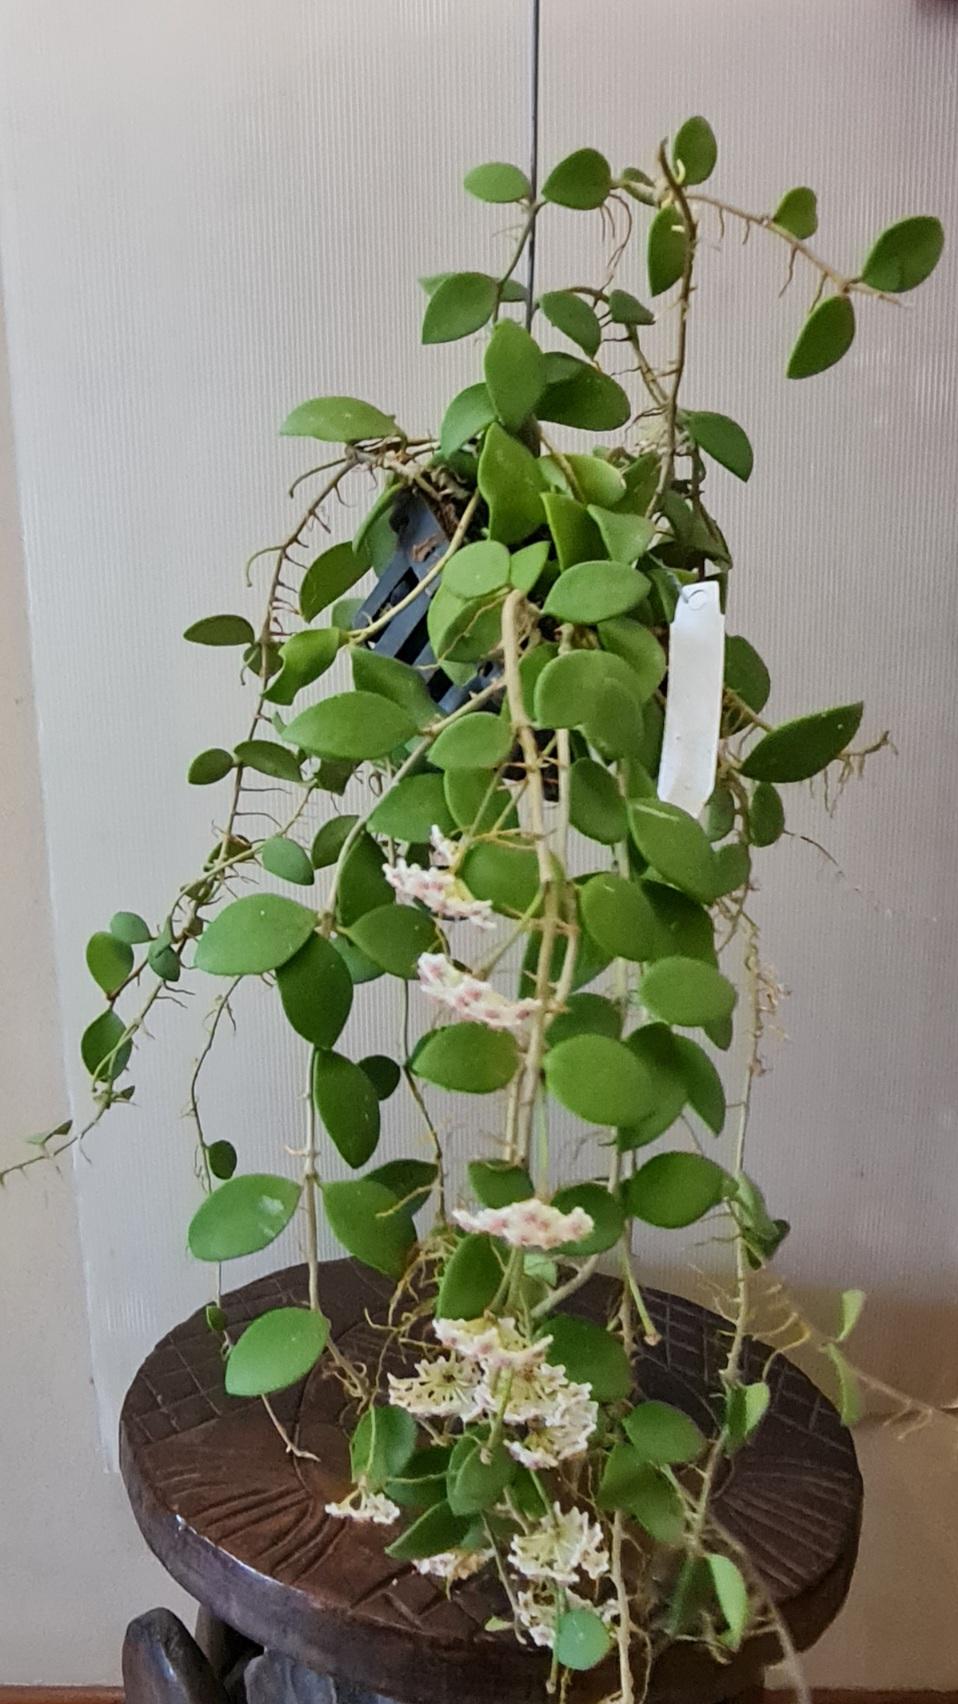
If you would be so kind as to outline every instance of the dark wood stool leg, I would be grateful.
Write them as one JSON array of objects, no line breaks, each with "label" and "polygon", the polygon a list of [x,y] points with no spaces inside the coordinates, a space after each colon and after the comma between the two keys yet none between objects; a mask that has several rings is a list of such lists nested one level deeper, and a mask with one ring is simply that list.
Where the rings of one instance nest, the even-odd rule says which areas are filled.
[{"label": "dark wood stool leg", "polygon": [[726,1701],[726,1704],[764,1704],[766,1696],[763,1679]]},{"label": "dark wood stool leg", "polygon": [[157,1608],[135,1619],[128,1626],[123,1646],[122,1668],[126,1704],[227,1704],[226,1694],[195,1641],[178,1617],[167,1609]]},{"label": "dark wood stool leg", "polygon": [[240,1662],[244,1662],[261,1651],[261,1647],[213,1614],[209,1609],[201,1605],[197,1613],[195,1639],[216,1677],[225,1685],[228,1677]]}]

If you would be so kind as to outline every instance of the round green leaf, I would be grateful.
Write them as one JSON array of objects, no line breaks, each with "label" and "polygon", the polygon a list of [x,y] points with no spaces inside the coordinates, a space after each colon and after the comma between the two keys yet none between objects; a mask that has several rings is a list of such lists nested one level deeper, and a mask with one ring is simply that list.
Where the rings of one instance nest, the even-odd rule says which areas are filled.
[{"label": "round green leaf", "polygon": [[351,937],[366,957],[390,974],[407,980],[416,978],[418,957],[422,954],[443,951],[444,941],[432,916],[412,906],[397,904],[388,904],[367,912],[351,926]]},{"label": "round green leaf", "polygon": [[660,1401],[646,1401],[636,1406],[623,1419],[623,1427],[634,1449],[644,1462],[659,1466],[678,1465],[696,1460],[704,1448],[706,1440],[696,1423],[680,1409]]},{"label": "round green leaf", "polygon": [[595,356],[601,342],[601,325],[595,311],[575,292],[561,290],[543,293],[538,305],[552,325],[583,349],[588,356]]},{"label": "round green leaf", "polygon": [[534,410],[546,384],[546,371],[544,357],[537,343],[525,329],[513,320],[503,319],[495,327],[486,348],[484,359],[484,373],[485,383],[498,417],[508,430],[517,430]]},{"label": "round green leaf", "polygon": [[655,317],[633,294],[616,288],[609,293],[608,304],[611,317],[614,323],[637,326],[648,326],[655,323]]},{"label": "round green leaf", "polygon": [[416,1239],[412,1217],[406,1211],[397,1211],[398,1198],[389,1188],[369,1178],[324,1184],[322,1193],[326,1215],[332,1231],[349,1253],[365,1264],[395,1279],[401,1277],[405,1269],[409,1252]]},{"label": "round green leaf", "polygon": [[546,200],[577,210],[590,210],[601,206],[609,194],[612,186],[611,168],[603,155],[593,148],[585,148],[568,155],[554,167],[543,185],[542,194]]},{"label": "round green leaf", "polygon": [[806,186],[798,186],[785,193],[772,216],[772,222],[799,240],[804,240],[814,235],[818,227],[817,198],[814,190]]},{"label": "round green leaf", "polygon": [[641,980],[639,992],[642,1003],[656,1016],[667,1022],[692,1027],[729,1018],[735,1006],[737,997],[733,985],[713,966],[694,958],[668,957],[657,960],[647,969]]},{"label": "round green leaf", "polygon": [[715,460],[742,480],[747,481],[753,469],[754,458],[751,444],[743,428],[731,419],[721,414],[707,411],[687,411],[683,417],[690,435],[695,443]]},{"label": "round green leaf", "polygon": [[229,1351],[225,1373],[225,1386],[228,1394],[237,1397],[261,1396],[284,1389],[302,1379],[313,1367],[325,1348],[329,1334],[329,1322],[321,1312],[300,1307],[284,1307],[268,1311],[253,1321]]},{"label": "round green leaf", "polygon": [[471,830],[474,835],[489,833],[497,828],[510,829],[518,827],[518,817],[512,795],[506,787],[494,783],[494,776],[487,769],[448,769],[443,778],[445,797],[454,822],[459,828]]},{"label": "round green leaf", "polygon": [[[359,1066],[369,1079],[379,1100],[384,1101],[390,1098],[398,1086],[402,1075],[400,1066],[387,1055],[367,1055],[359,1061]],[[388,1179],[379,1179],[386,1182],[389,1187]]]},{"label": "round green leaf", "polygon": [[606,1624],[596,1612],[588,1607],[563,1611],[557,1619],[554,1652],[557,1663],[568,1669],[581,1671],[591,1669],[604,1659],[612,1647],[612,1637]]},{"label": "round green leaf", "polygon": [[298,1034],[317,1047],[328,1048],[333,1046],[344,1026],[352,1004],[352,979],[342,957],[330,943],[314,932],[304,945],[277,970],[277,986],[287,1020]]},{"label": "round green leaf", "polygon": [[622,1017],[619,1008],[610,1000],[603,996],[589,992],[572,994],[567,1000],[565,1009],[553,1018],[546,1031],[546,1042],[550,1047],[579,1034],[602,1034],[617,1040],[620,1036],[622,1027]]},{"label": "round green leaf", "polygon": [[344,935],[337,935],[333,941],[334,948],[345,964],[353,984],[359,984],[380,978],[384,974],[379,967],[375,965]]},{"label": "round green leaf", "polygon": [[286,728],[283,738],[314,756],[343,759],[356,762],[381,757],[410,739],[416,732],[416,722],[408,712],[390,700],[372,692],[355,691],[335,694],[301,712]]},{"label": "round green leaf", "polygon": [[462,548],[452,558],[443,573],[443,583],[458,597],[468,600],[493,594],[505,588],[509,582],[510,556],[505,546],[492,540],[483,540]]},{"label": "round green leaf", "polygon": [[442,774],[425,773],[408,777],[386,792],[370,818],[370,827],[375,833],[408,843],[428,841],[434,825],[444,834],[454,833],[456,825],[446,801]]},{"label": "round green leaf", "polygon": [[642,963],[652,956],[657,936],[655,917],[643,889],[638,885],[610,872],[604,872],[589,879],[581,890],[581,905],[584,924],[593,940],[612,957],[620,957]]},{"label": "round green leaf", "polygon": [[724,839],[733,829],[736,817],[735,797],[727,786],[718,784],[707,802],[705,830],[711,843]]},{"label": "round green leaf", "polygon": [[430,295],[422,325],[422,344],[434,344],[460,339],[479,329],[490,319],[497,305],[498,293],[496,281],[486,274],[475,272],[447,274]]},{"label": "round green leaf", "polygon": [[271,741],[259,739],[241,741],[234,749],[236,763],[269,777],[295,783],[302,780],[299,761],[292,751]]},{"label": "round green leaf", "polygon": [[665,652],[653,633],[638,621],[627,616],[614,618],[598,625],[598,637],[604,650],[618,656],[631,667],[636,695],[643,700],[650,698],[664,677],[667,665]]},{"label": "round green leaf", "polygon": [[481,1316],[490,1305],[503,1280],[503,1266],[491,1237],[483,1233],[474,1233],[464,1237],[458,1244],[443,1269],[434,1309],[435,1317],[472,1319]]},{"label": "round green leaf", "polygon": [[629,1150],[645,1145],[669,1128],[682,1111],[687,1098],[687,1090],[672,1031],[663,1023],[649,1023],[632,1032],[626,1039],[626,1044],[647,1072],[650,1085],[650,1108],[641,1118],[619,1130],[617,1140],[620,1149]]},{"label": "round green leaf", "polygon": [[743,775],[756,780],[770,782],[801,781],[819,773],[843,751],[858,731],[863,713],[863,702],[833,708],[782,724],[763,737],[750,751],[740,769]]},{"label": "round green leaf", "polygon": [[656,296],[668,290],[682,277],[686,260],[688,241],[686,229],[679,210],[669,206],[660,208],[653,219],[649,230],[647,250],[647,266],[651,295]]},{"label": "round green leaf", "polygon": [[726,1100],[722,1081],[714,1065],[702,1048],[691,1037],[673,1036],[673,1046],[684,1080],[687,1098],[693,1109],[714,1134],[719,1134],[724,1126],[726,1110]]},{"label": "round green leaf", "polygon": [[267,893],[258,893],[245,896],[232,902],[209,922],[197,945],[195,963],[197,968],[212,974],[230,976],[262,973],[282,967],[304,945],[316,928],[316,914],[292,900]]},{"label": "round green leaf", "polygon": [[935,270],[943,249],[944,231],[938,218],[927,216],[914,216],[901,221],[883,231],[871,249],[862,270],[862,280],[873,288],[887,292],[902,293],[917,287]]},{"label": "round green leaf", "polygon": [[[366,573],[370,563],[366,557],[357,556],[350,541],[333,545],[316,558],[307,570],[300,589],[300,611],[304,621],[312,622],[318,614],[346,592]],[[292,697],[277,697],[275,686],[268,695],[274,702],[291,703]],[[322,673],[335,656],[335,645],[317,673]],[[285,661],[290,642],[282,647],[281,654]],[[301,641],[307,635],[296,635]],[[327,630],[326,647],[330,643]]]},{"label": "round green leaf", "polygon": [[498,422],[493,421],[486,431],[480,456],[477,475],[478,488],[489,509],[489,536],[508,545],[522,541],[540,526],[543,514],[540,475],[535,458],[525,446],[508,434]]},{"label": "round green leaf", "polygon": [[642,891],[655,917],[657,928],[652,958],[681,957],[700,960],[711,965],[715,964],[714,928],[709,914],[703,907],[676,889],[647,879],[642,880]]},{"label": "round green leaf", "polygon": [[365,402],[351,397],[334,396],[314,399],[299,406],[288,416],[281,429],[283,435],[306,436],[329,442],[351,443],[398,435],[395,418]]},{"label": "round green leaf", "polygon": [[387,1478],[403,1473],[414,1451],[417,1429],[414,1417],[402,1409],[391,1405],[375,1404],[367,1408],[353,1432],[350,1442],[350,1466],[353,1478],[364,1482],[371,1491],[381,1490]]},{"label": "round green leaf", "polygon": [[614,777],[604,766],[589,758],[581,758],[572,765],[569,778],[569,801],[570,821],[577,830],[599,843],[611,845],[624,839],[628,831],[628,822],[624,801]]},{"label": "round green leaf", "polygon": [[466,1433],[458,1439],[450,1457],[447,1480],[449,1506],[457,1515],[476,1515],[498,1503],[517,1470],[517,1464],[501,1442],[491,1446],[475,1434]]},{"label": "round green leaf", "polygon": [[362,1068],[344,1056],[331,1051],[315,1049],[312,1063],[312,1088],[313,1102],[326,1130],[346,1163],[355,1169],[366,1163],[376,1149],[380,1132],[379,1098],[370,1079]]},{"label": "round green leaf", "polygon": [[648,589],[648,581],[633,568],[623,563],[607,561],[588,561],[579,563],[562,573],[551,589],[544,605],[544,612],[560,621],[581,624],[594,624],[625,613],[642,600]]},{"label": "round green leaf", "polygon": [[260,861],[268,872],[280,878],[302,886],[312,885],[314,881],[314,868],[311,860],[305,849],[296,842],[278,834],[262,844],[260,851]]},{"label": "round green leaf", "polygon": [[118,940],[132,945],[148,943],[153,937],[149,926],[144,919],[137,914],[131,912],[119,911],[110,919],[110,933]]},{"label": "round green leaf", "polygon": [[80,1043],[80,1052],[83,1063],[94,1082],[113,1082],[125,1070],[132,1052],[132,1040],[124,1040],[126,1026],[114,1009],[107,1009],[91,1022],[84,1031]]},{"label": "round green leaf", "polygon": [[570,1381],[590,1384],[595,1400],[602,1402],[619,1400],[629,1396],[632,1386],[631,1366],[620,1339],[610,1333],[607,1328],[570,1314],[553,1313],[543,1321],[544,1330],[553,1338],[546,1357],[551,1364],[564,1366]]},{"label": "round green leaf", "polygon": [[505,760],[512,748],[513,738],[510,724],[490,712],[476,711],[463,716],[442,730],[430,750],[430,761],[439,769],[494,769]]},{"label": "round green leaf", "polygon": [[633,687],[632,671],[620,658],[595,650],[580,649],[556,656],[549,660],[537,675],[534,692],[534,716],[539,726],[544,728],[573,727],[587,723],[598,696],[611,679],[617,681],[629,692]]},{"label": "round green leaf", "polygon": [[771,1399],[771,1392],[767,1383],[761,1381],[745,1385],[735,1385],[727,1393],[725,1415],[726,1449],[731,1453],[742,1445],[757,1428],[768,1409]]},{"label": "round green leaf", "polygon": [[[365,1181],[382,1184],[393,1194],[401,1208],[411,1215],[419,1211],[430,1195],[438,1173],[438,1167],[435,1163],[414,1159],[398,1159],[387,1162],[367,1173]],[[375,1059],[360,1062],[364,1070],[372,1063],[378,1063]],[[392,1061],[381,1060],[381,1064],[392,1064]]]},{"label": "round green leaf", "polygon": [[485,384],[479,383],[466,388],[452,399],[442,419],[439,436],[439,450],[442,457],[447,460],[485,429],[495,419],[495,410]]},{"label": "round green leaf", "polygon": [[677,1547],[682,1541],[685,1531],[685,1513],[681,1497],[675,1485],[669,1477],[651,1465],[639,1466],[634,1477],[628,1504],[629,1512],[656,1542]]},{"label": "round green leaf", "polygon": [[548,1051],[544,1064],[546,1082],[551,1093],[568,1109],[588,1122],[603,1125],[628,1125],[648,1109],[650,1087],[648,1075],[634,1055],[622,1042],[600,1034],[581,1034],[559,1043]]},{"label": "round green leaf", "polygon": [[209,1262],[220,1262],[254,1253],[272,1243],[290,1221],[300,1200],[301,1185],[286,1177],[267,1174],[245,1174],[230,1178],[207,1196],[191,1220],[188,1232],[188,1245],[195,1258]]},{"label": "round green leaf", "polygon": [[473,1517],[454,1515],[447,1502],[444,1500],[429,1508],[392,1543],[386,1547],[386,1554],[395,1560],[404,1562],[441,1553],[460,1546],[473,1522]]},{"label": "round green leaf", "polygon": [[758,653],[748,640],[741,636],[729,635],[726,640],[724,672],[725,684],[755,712],[759,714],[767,702],[771,689],[771,683],[768,669]]},{"label": "round green leaf", "polygon": [[665,1228],[683,1228],[699,1220],[722,1199],[728,1181],[726,1171],[714,1162],[695,1153],[676,1151],[657,1155],[648,1161],[622,1185],[623,1206],[628,1214],[650,1224]]},{"label": "round green leaf", "polygon": [[566,570],[583,561],[595,559],[602,548],[602,539],[597,527],[584,506],[575,499],[560,492],[549,492],[542,497],[543,510],[554,542],[560,569]]},{"label": "round green leaf", "polygon": [[518,1066],[519,1056],[515,1038],[509,1031],[492,1031],[481,1024],[463,1022],[439,1028],[428,1034],[417,1048],[410,1063],[415,1074],[444,1089],[485,1094],[503,1088],[512,1078]]},{"label": "round green leaf", "polygon": [[785,814],[781,796],[770,782],[759,781],[756,785],[749,806],[748,818],[749,838],[754,846],[763,847],[772,845],[781,837],[785,827]]},{"label": "round green leaf", "polygon": [[705,181],[712,175],[717,159],[717,142],[711,127],[704,117],[694,116],[683,123],[673,140],[672,155],[674,168],[681,170],[683,183],[687,185],[696,185]]},{"label": "round green leaf", "polygon": [[628,395],[618,382],[596,368],[577,362],[571,373],[557,382],[550,382],[539,403],[537,414],[543,420],[584,430],[607,432],[617,430],[627,424],[632,414],[632,406]]},{"label": "round green leaf", "polygon": [[469,848],[461,867],[461,873],[467,887],[476,898],[489,900],[496,911],[508,916],[520,916],[533,910],[540,888],[538,862],[534,851],[521,847],[482,841]]},{"label": "round green leaf", "polygon": [[655,535],[654,523],[645,516],[626,511],[614,512],[596,504],[590,504],[588,512],[595,521],[609,557],[631,565],[646,553]]},{"label": "round green leaf", "polygon": [[531,592],[539,578],[546,563],[549,553],[549,541],[540,541],[512,554],[510,561],[509,581],[510,585],[527,593]]},{"label": "round green leaf", "polygon": [[337,920],[341,927],[348,929],[366,912],[395,902],[396,896],[384,874],[384,850],[372,836],[363,832],[346,855],[340,874]]},{"label": "round green leaf", "polygon": [[408,713],[420,731],[436,717],[437,707],[420,672],[396,658],[381,654],[362,646],[354,646],[350,653],[354,686],[359,690],[377,694],[394,703]]},{"label": "round green leaf", "polygon": [[528,1200],[535,1192],[531,1177],[525,1167],[498,1160],[469,1162],[468,1173],[472,1189],[483,1206],[499,1208],[516,1202]]},{"label": "round green leaf", "polygon": [[560,461],[551,456],[541,458],[542,471],[558,492],[573,495],[583,503],[613,508],[627,498],[627,486],[622,472],[601,454],[572,454],[563,454]]},{"label": "round green leaf", "polygon": [[786,371],[789,378],[800,379],[815,375],[826,370],[838,362],[851,346],[855,333],[855,316],[850,297],[835,294],[820,301],[807,318],[791,353]]},{"label": "round green leaf", "polygon": [[86,963],[92,977],[104,993],[109,996],[118,990],[132,970],[134,962],[134,954],[131,946],[126,942],[117,938],[112,932],[97,932],[90,938],[86,948]]},{"label": "round green leaf", "polygon": [[251,645],[255,639],[254,630],[247,619],[239,615],[223,614],[201,619],[186,629],[183,636],[187,641],[212,646],[226,646]]},{"label": "round green leaf", "polygon": [[234,757],[230,752],[220,748],[210,748],[201,752],[191,761],[187,774],[187,781],[193,785],[206,785],[216,783],[230,773],[234,767]]},{"label": "round green leaf", "polygon": [[605,1251],[617,1243],[623,1230],[624,1216],[618,1200],[603,1186],[594,1182],[583,1182],[561,1190],[553,1197],[552,1205],[565,1214],[578,1207],[589,1214],[593,1221],[593,1230],[580,1240],[563,1245],[558,1253],[570,1256],[586,1256]]},{"label": "round green leaf", "polygon": [[706,1558],[711,1576],[716,1598],[726,1622],[726,1631],[721,1635],[723,1643],[733,1650],[739,1650],[748,1624],[749,1612],[748,1589],[744,1578],[736,1563],[725,1555],[711,1553]]},{"label": "round green leaf", "polygon": [[335,864],[350,833],[358,820],[354,814],[333,817],[321,825],[313,840],[311,850],[311,859],[315,869],[322,869]]},{"label": "round green leaf", "polygon": [[220,1140],[209,1145],[206,1150],[206,1156],[212,1175],[222,1181],[231,1178],[235,1172],[238,1158],[233,1144],[225,1140]]},{"label": "round green leaf", "polygon": [[691,816],[680,808],[657,799],[641,799],[630,805],[629,814],[632,836],[644,858],[666,879],[699,900],[708,901],[713,897],[715,881],[714,853],[704,830]]},{"label": "round green leaf", "polygon": [[511,203],[529,199],[532,193],[531,186],[525,174],[516,165],[500,162],[489,162],[471,169],[464,178],[464,188],[471,194],[482,201],[499,204]]}]

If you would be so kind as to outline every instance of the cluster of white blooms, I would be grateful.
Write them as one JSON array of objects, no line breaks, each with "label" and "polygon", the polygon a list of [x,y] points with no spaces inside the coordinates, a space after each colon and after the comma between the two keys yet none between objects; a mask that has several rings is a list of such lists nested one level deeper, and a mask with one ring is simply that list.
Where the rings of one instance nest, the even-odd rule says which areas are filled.
[{"label": "cluster of white blooms", "polygon": [[332,1502],[325,1505],[325,1512],[336,1517],[369,1522],[380,1525],[389,1525],[399,1518],[400,1508],[384,1494],[371,1492],[360,1483],[341,1502]]},{"label": "cluster of white blooms", "polygon": [[532,1341],[524,1337],[511,1316],[498,1320],[487,1317],[471,1321],[440,1319],[433,1321],[434,1331],[448,1354],[419,1361],[412,1376],[389,1375],[389,1401],[417,1417],[455,1418],[466,1424],[500,1415],[506,1426],[517,1428],[517,1436],[505,1436],[505,1446],[517,1461],[531,1468],[551,1468],[586,1451],[599,1414],[589,1386],[571,1381],[562,1367],[544,1360],[552,1339],[547,1335]]},{"label": "cluster of white blooms", "polygon": [[431,837],[435,860],[433,865],[425,867],[401,857],[383,865],[383,875],[398,895],[418,901],[435,915],[449,921],[467,920],[482,928],[493,929],[495,924],[491,902],[475,898],[455,872],[456,847],[434,826]]},{"label": "cluster of white blooms", "polygon": [[[518,1620],[536,1645],[552,1649],[554,1645],[556,1628],[560,1607],[566,1610],[592,1608],[608,1625],[618,1619],[618,1603],[613,1597],[602,1604],[595,1604],[573,1591],[566,1588],[561,1605],[557,1592],[545,1585],[538,1583],[517,1592],[515,1598]],[[621,1695],[606,1700],[604,1704],[621,1704]]]},{"label": "cluster of white blooms", "polygon": [[533,997],[514,1001],[501,994],[490,983],[458,969],[444,954],[424,953],[418,959],[418,973],[422,991],[430,998],[442,1004],[459,1018],[484,1024],[493,1029],[520,1032],[525,1024],[539,1009],[541,1003]]},{"label": "cluster of white blooms", "polygon": [[595,1222],[583,1208],[575,1207],[567,1214],[534,1196],[525,1200],[498,1207],[483,1208],[474,1212],[463,1209],[454,1209],[452,1216],[463,1229],[472,1232],[484,1232],[502,1239],[514,1247],[549,1250],[582,1240],[592,1232]]},{"label": "cluster of white blooms", "polygon": [[420,1573],[439,1578],[451,1584],[470,1577],[479,1571],[492,1559],[493,1553],[490,1548],[467,1551],[456,1549],[437,1553],[431,1556],[414,1559],[414,1566]]},{"label": "cluster of white blooms", "polygon": [[610,1561],[601,1526],[591,1521],[585,1509],[574,1507],[565,1510],[555,1503],[550,1514],[531,1532],[514,1535],[510,1542],[509,1561],[514,1570],[528,1580],[569,1587],[574,1585],[582,1573],[595,1582],[609,1571]]}]

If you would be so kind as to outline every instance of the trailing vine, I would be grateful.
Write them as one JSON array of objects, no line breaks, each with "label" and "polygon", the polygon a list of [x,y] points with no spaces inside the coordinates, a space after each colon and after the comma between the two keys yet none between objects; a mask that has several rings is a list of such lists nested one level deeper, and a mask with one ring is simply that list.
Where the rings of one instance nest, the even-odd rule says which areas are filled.
[{"label": "trailing vine", "polygon": [[[812,1340],[838,1376],[846,1418],[858,1410],[858,1381],[842,1350],[862,1302],[847,1290],[834,1333],[814,1332],[768,1270],[789,1226],[771,1212],[745,1161],[752,1089],[777,988],[762,963],[750,902],[752,857],[786,832],[781,788],[822,775],[841,786],[888,737],[855,749],[863,705],[848,702],[778,725],[765,718],[770,674],[748,639],[729,637],[713,688],[682,661],[680,630],[700,588],[719,668],[732,553],[705,497],[715,465],[747,481],[754,457],[746,431],[723,413],[690,407],[684,393],[703,217],[762,231],[784,244],[787,287],[801,262],[814,289],[786,371],[803,379],[835,365],[855,337],[855,300],[895,301],[934,270],[943,239],[936,219],[908,218],[882,232],[854,277],[816,254],[817,200],[808,187],[789,190],[772,213],[750,213],[701,189],[716,165],[716,140],[704,118],[688,120],[645,173],[584,148],[557,164],[537,196],[518,167],[492,162],[467,174],[471,195],[517,209],[518,233],[504,272],[457,271],[426,280],[425,345],[485,333],[482,378],[452,399],[435,436],[413,438],[378,405],[325,396],[296,407],[283,431],[343,449],[293,482],[322,484],[285,540],[246,565],[271,557],[262,619],[216,613],[186,630],[192,644],[238,647],[256,699],[245,739],[195,757],[188,781],[227,789],[212,847],[157,927],[124,910],[88,942],[87,964],[106,1001],[80,1042],[95,1101],[87,1123],[46,1133],[5,1179],[82,1142],[133,1090],[123,1085],[153,1010],[207,975],[223,980],[187,1092],[206,1194],[188,1229],[192,1254],[215,1267],[268,1246],[298,1213],[306,1235],[308,1305],[271,1310],[231,1338],[216,1283],[209,1328],[223,1334],[226,1390],[266,1401],[319,1364],[341,1380],[355,1408],[350,1480],[329,1513],[382,1524],[388,1556],[455,1584],[485,1568],[502,1582],[502,1630],[553,1652],[552,1685],[608,1659],[621,1704],[641,1699],[653,1656],[668,1639],[700,1637],[721,1657],[771,1622],[788,1650],[788,1632],[751,1567],[715,1521],[711,1496],[727,1456],[748,1446],[770,1402],[767,1378],[745,1383],[742,1351],[760,1310],[771,1305],[770,1338]],[[658,1341],[633,1244],[635,1229],[722,1225],[734,1249],[734,1275],[719,1301],[729,1329],[711,1438],[678,1409],[642,1398],[642,1347]],[[299,1175],[243,1173],[229,1141],[208,1139],[198,1097],[202,1071],[245,978],[264,978],[305,1047]],[[329,1335],[319,1257],[322,1218],[343,1247],[396,1285],[376,1367],[353,1365]],[[599,211],[609,248],[599,280],[529,298],[517,275],[543,214]],[[403,1030],[402,1055],[351,1060],[336,1044],[366,980],[397,978]],[[467,1189],[454,1189],[439,1090],[495,1105],[498,1140],[470,1155]],[[435,534],[403,595],[367,608],[354,588],[388,566],[410,505],[424,505]],[[429,1153],[373,1162],[392,1095],[408,1094]],[[376,497],[352,540],[311,551],[334,500],[372,479]],[[718,1159],[728,1104],[714,1054],[729,1053],[737,1004],[745,1054],[730,1159]],[[615,1274],[614,1303],[604,1326],[576,1315],[573,1299],[601,1264]],[[652,309],[616,282],[642,227]],[[432,652],[403,662],[382,646],[419,612]],[[715,724],[682,758],[682,694]],[[358,805],[327,817],[308,847],[302,829],[318,795]],[[311,691],[346,654],[354,684],[331,694]],[[553,439],[566,429],[602,435],[603,447],[588,452]],[[557,1136],[555,1107],[579,1121],[581,1141]],[[279,816],[256,798],[263,784],[292,800]],[[676,762],[688,807],[669,796]],[[263,873],[280,885],[237,890]],[[651,329],[671,347],[651,355]],[[602,361],[629,360],[617,378]]]}]

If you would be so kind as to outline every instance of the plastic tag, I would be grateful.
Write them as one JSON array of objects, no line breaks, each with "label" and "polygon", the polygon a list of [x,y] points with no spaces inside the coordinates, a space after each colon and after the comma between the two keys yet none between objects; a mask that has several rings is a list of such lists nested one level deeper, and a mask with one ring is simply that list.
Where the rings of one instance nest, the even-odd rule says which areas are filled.
[{"label": "plastic tag", "polygon": [[697,818],[714,789],[721,716],[724,663],[725,622],[720,606],[719,585],[715,581],[686,586],[681,592],[670,631],[668,686],[663,743],[658,782],[658,797]]}]

